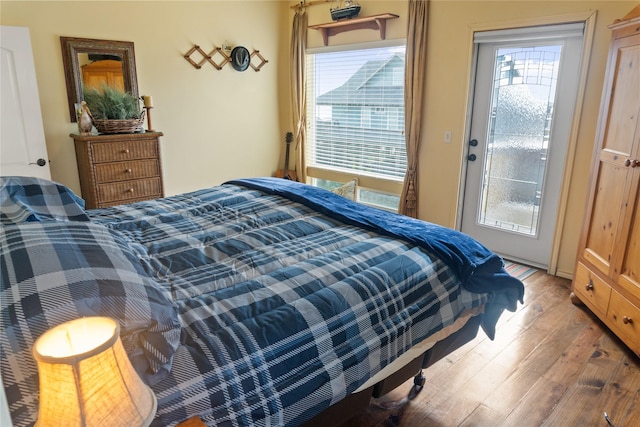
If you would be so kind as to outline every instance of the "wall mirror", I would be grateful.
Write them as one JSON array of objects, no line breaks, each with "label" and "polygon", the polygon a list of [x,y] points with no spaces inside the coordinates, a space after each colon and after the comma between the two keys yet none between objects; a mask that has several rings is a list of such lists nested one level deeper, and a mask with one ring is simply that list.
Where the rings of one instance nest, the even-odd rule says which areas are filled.
[{"label": "wall mirror", "polygon": [[135,60],[134,46],[132,42],[66,37],[60,37],[62,49],[64,71],[68,98],[70,116],[71,122],[76,122],[75,104],[83,101],[83,87],[91,86],[100,88],[103,83],[112,86],[118,87],[138,97],[138,89]]}]

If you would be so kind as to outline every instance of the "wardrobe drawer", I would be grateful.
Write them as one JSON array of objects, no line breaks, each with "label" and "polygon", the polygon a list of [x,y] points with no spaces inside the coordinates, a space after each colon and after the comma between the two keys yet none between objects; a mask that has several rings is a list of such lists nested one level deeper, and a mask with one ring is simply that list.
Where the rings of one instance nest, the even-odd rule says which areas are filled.
[{"label": "wardrobe drawer", "polygon": [[617,330],[617,334],[636,354],[640,354],[640,309],[625,298],[616,291],[612,291],[607,317],[609,322],[613,329]]},{"label": "wardrobe drawer", "polygon": [[91,143],[92,162],[97,163],[126,161],[136,159],[155,158],[159,158],[157,139],[145,139],[141,140],[134,140],[110,142]]},{"label": "wardrobe drawer", "polygon": [[98,195],[99,203],[108,203],[120,201],[124,203],[134,199],[146,198],[148,199],[162,197],[162,183],[160,177],[155,178],[118,182],[98,185]]},{"label": "wardrobe drawer", "polygon": [[573,291],[579,298],[583,302],[600,318],[606,315],[611,295],[611,287],[581,263],[578,263],[573,284]]},{"label": "wardrobe drawer", "polygon": [[103,163],[95,165],[95,175],[97,183],[103,183],[144,178],[156,177],[160,175],[160,165],[158,159],[151,159],[147,160],[140,160],[129,162],[107,163]]}]

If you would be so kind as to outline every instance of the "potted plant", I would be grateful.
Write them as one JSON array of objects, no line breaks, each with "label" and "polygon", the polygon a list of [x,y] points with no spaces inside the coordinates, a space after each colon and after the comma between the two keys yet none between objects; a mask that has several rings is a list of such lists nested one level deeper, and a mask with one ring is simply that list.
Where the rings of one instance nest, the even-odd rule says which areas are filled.
[{"label": "potted plant", "polygon": [[92,87],[83,89],[83,93],[84,99],[91,113],[91,117],[94,125],[100,133],[132,133],[141,131],[144,119],[144,111],[140,106],[139,99],[131,94],[114,87],[103,85],[101,90]]}]

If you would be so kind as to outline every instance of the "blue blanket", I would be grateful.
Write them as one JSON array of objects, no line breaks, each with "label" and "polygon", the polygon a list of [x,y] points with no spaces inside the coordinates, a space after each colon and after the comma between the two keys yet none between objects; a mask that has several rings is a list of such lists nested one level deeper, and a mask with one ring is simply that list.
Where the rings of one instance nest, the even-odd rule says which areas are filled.
[{"label": "blue blanket", "polygon": [[275,178],[249,178],[229,181],[229,184],[239,185],[288,198],[312,208],[324,214],[349,224],[357,225],[384,234],[409,241],[437,254],[458,276],[467,290],[478,293],[490,293],[491,297],[486,308],[483,329],[492,340],[495,335],[495,322],[504,310],[516,311],[516,300],[523,302],[524,287],[521,281],[506,272],[502,258],[466,234],[442,226],[364,205],[350,200],[325,190],[293,181]]}]

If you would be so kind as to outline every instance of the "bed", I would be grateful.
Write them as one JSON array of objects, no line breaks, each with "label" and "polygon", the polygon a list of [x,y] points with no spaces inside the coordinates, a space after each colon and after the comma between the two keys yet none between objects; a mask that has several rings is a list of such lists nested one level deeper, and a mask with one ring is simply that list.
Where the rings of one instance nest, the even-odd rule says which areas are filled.
[{"label": "bed", "polygon": [[514,311],[524,295],[523,283],[505,272],[502,259],[463,233],[363,205],[324,190],[291,181],[272,178],[243,179],[171,197],[96,210],[85,210],[83,200],[61,184],[36,178],[4,177],[0,183],[2,322],[0,326],[0,361],[3,384],[14,426],[32,426],[37,418],[38,376],[30,348],[37,337],[55,325],[81,316],[106,315],[120,322],[122,340],[133,366],[158,397],[158,410],[152,425],[170,426],[196,415],[208,425],[225,426],[337,424],[375,396],[381,395],[471,338],[481,329],[493,339],[498,318],[504,310]]}]

